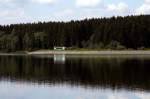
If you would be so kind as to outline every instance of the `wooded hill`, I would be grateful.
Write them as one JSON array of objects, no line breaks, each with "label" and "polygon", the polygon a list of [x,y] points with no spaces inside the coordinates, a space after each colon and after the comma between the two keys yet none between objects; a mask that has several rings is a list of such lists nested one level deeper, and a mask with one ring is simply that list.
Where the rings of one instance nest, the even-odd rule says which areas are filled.
[{"label": "wooded hill", "polygon": [[18,24],[14,24],[10,25],[0,26],[0,50],[3,51],[18,51],[23,50],[44,49],[53,49],[54,46],[63,46],[75,48],[99,49],[126,49],[131,48],[136,49],[140,48],[142,49],[146,48],[150,48],[150,15],[143,15],[139,16],[133,16],[119,17],[103,18],[99,18],[87,19],[79,21],[61,22],[42,22],[36,23]]}]

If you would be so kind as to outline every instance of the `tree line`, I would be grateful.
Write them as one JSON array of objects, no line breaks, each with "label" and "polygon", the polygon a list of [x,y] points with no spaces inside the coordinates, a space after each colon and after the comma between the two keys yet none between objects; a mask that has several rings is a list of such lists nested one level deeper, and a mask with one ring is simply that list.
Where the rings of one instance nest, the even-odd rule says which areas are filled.
[{"label": "tree line", "polygon": [[61,22],[45,22],[31,23],[21,24],[1,25],[0,28],[0,50],[3,51],[19,51],[24,50],[45,49],[53,49],[54,46],[65,46],[71,48],[77,48],[98,49],[128,49],[132,48],[133,49],[137,49],[150,48],[150,15],[142,15],[138,16],[127,16],[123,17],[117,16],[119,17],[103,18],[97,18],[87,19],[79,21]]}]

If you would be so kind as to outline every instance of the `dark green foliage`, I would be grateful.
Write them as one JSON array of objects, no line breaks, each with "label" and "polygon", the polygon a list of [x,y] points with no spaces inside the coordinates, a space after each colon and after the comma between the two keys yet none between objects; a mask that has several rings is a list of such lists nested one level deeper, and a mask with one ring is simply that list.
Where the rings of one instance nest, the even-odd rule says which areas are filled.
[{"label": "dark green foliage", "polygon": [[117,17],[107,18],[83,20],[81,21],[59,22],[43,22],[28,24],[17,24],[5,26],[0,26],[0,50],[3,51],[12,51],[23,50],[44,49],[53,49],[54,46],[60,46],[73,47],[80,48],[101,49],[107,49],[105,48],[112,49],[121,49],[130,48],[134,49],[143,48],[150,48],[150,15],[140,15],[142,16],[137,16]]}]

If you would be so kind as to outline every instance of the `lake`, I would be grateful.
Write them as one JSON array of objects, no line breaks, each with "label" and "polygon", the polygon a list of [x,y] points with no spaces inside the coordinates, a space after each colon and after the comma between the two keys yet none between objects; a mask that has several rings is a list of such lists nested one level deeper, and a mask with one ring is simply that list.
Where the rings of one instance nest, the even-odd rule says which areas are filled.
[{"label": "lake", "polygon": [[112,56],[106,55],[108,56],[88,55],[35,55],[31,56],[25,55],[10,56],[5,55],[0,57],[0,99],[150,99],[150,56]]}]

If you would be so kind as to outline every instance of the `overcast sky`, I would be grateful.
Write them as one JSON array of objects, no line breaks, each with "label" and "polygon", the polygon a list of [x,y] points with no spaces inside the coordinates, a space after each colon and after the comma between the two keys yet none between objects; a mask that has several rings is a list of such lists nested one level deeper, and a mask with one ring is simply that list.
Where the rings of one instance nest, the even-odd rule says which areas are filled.
[{"label": "overcast sky", "polygon": [[0,24],[4,24],[23,23],[29,22],[46,21],[63,21],[76,20],[80,20],[85,18],[102,17],[107,17],[120,15],[119,16],[133,15],[146,14],[150,14],[150,0],[0,0]]}]

